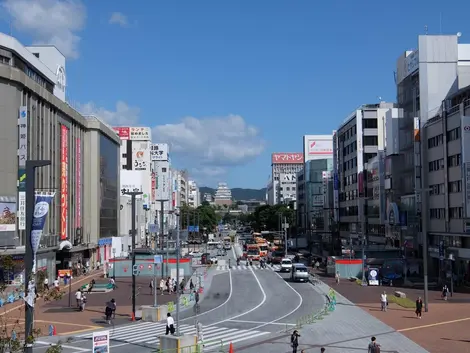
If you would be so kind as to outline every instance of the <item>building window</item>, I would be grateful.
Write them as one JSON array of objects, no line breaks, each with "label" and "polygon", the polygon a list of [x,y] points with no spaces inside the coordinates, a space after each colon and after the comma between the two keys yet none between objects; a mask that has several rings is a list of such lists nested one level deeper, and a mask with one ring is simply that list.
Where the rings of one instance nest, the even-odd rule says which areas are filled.
[{"label": "building window", "polygon": [[462,181],[460,180],[456,180],[458,181],[449,182],[448,185],[448,192],[451,193],[461,192],[462,190]]},{"label": "building window", "polygon": [[445,217],[445,209],[443,208],[434,208],[430,209],[430,218],[433,219],[444,219]]},{"label": "building window", "polygon": [[448,142],[456,140],[460,138],[461,132],[460,127],[458,127],[456,128],[451,130],[447,132],[447,140]]},{"label": "building window", "polygon": [[461,165],[461,154],[455,154],[457,155],[449,156],[447,161],[448,163],[448,167],[456,167]]},{"label": "building window", "polygon": [[444,188],[444,184],[442,183],[443,184],[439,184],[431,185],[430,188],[430,195],[436,195],[443,194],[445,193]]},{"label": "building window", "polygon": [[459,219],[463,218],[463,208],[461,207],[451,207],[453,208],[449,208],[449,218],[454,219]]},{"label": "building window", "polygon": [[436,171],[444,169],[444,159],[440,159],[433,161],[429,162],[429,172]]},{"label": "building window", "polygon": [[433,148],[443,144],[443,134],[440,134],[440,135],[433,137],[429,138],[428,141],[428,148]]}]

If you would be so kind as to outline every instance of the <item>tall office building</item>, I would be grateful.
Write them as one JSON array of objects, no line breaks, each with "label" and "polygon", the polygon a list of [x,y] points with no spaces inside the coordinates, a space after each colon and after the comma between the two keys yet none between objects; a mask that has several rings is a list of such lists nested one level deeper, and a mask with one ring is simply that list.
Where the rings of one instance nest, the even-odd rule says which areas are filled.
[{"label": "tall office building", "polygon": [[304,168],[304,157],[303,153],[273,153],[271,157],[271,179],[267,186],[267,202],[269,205],[273,205],[281,203],[288,203],[296,200],[297,193],[296,184],[297,173]]},{"label": "tall office building", "polygon": [[199,188],[194,180],[189,180],[188,183],[188,205],[193,208],[196,208],[200,206],[201,202],[200,197],[200,193]]}]

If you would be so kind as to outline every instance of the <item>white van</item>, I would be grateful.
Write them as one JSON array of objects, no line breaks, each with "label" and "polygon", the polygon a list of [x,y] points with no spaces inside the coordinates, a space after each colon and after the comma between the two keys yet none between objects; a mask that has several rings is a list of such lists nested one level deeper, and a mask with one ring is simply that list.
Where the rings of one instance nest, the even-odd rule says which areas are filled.
[{"label": "white van", "polygon": [[291,275],[291,280],[295,282],[308,282],[309,278],[308,268],[303,264],[301,263],[294,263],[296,264],[292,264]]}]

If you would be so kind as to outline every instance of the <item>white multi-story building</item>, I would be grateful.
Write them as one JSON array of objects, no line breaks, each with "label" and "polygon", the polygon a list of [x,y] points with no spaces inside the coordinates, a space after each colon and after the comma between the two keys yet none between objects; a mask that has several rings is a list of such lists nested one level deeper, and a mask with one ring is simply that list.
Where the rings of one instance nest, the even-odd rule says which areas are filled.
[{"label": "white multi-story building", "polygon": [[225,205],[230,206],[232,203],[232,195],[231,191],[228,187],[227,183],[223,182],[219,182],[218,185],[214,199],[215,204],[218,205]]},{"label": "white multi-story building", "polygon": [[[121,139],[120,156],[120,164],[121,168],[120,175],[120,188],[121,192],[124,190],[129,191],[138,190],[144,193],[140,196],[142,207],[145,210],[144,217],[138,217],[137,228],[138,238],[143,243],[145,242],[148,226],[152,218],[150,213],[152,198],[152,177],[150,151],[151,151],[151,129],[148,127],[112,127]],[[121,235],[129,235],[130,224],[129,220],[121,218]]]},{"label": "white multi-story building", "polygon": [[198,187],[195,181],[189,179],[188,184],[188,204],[190,207],[197,208],[200,204],[200,192]]},{"label": "white multi-story building", "polygon": [[296,199],[296,177],[298,172],[304,168],[304,157],[303,153],[272,153],[272,168],[271,179],[268,184],[267,189],[267,201],[269,205],[273,205],[281,203],[295,201]]}]

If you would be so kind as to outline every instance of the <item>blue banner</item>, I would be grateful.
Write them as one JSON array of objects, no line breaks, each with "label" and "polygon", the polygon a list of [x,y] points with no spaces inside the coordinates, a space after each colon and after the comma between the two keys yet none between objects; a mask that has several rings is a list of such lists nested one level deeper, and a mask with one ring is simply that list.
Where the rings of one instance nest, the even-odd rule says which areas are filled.
[{"label": "blue banner", "polygon": [[31,228],[31,233],[30,238],[33,254],[33,274],[36,270],[36,254],[38,250],[44,227],[47,215],[49,210],[50,204],[55,195],[56,192],[44,194],[40,193],[36,194],[35,200],[35,204],[32,223]]}]

